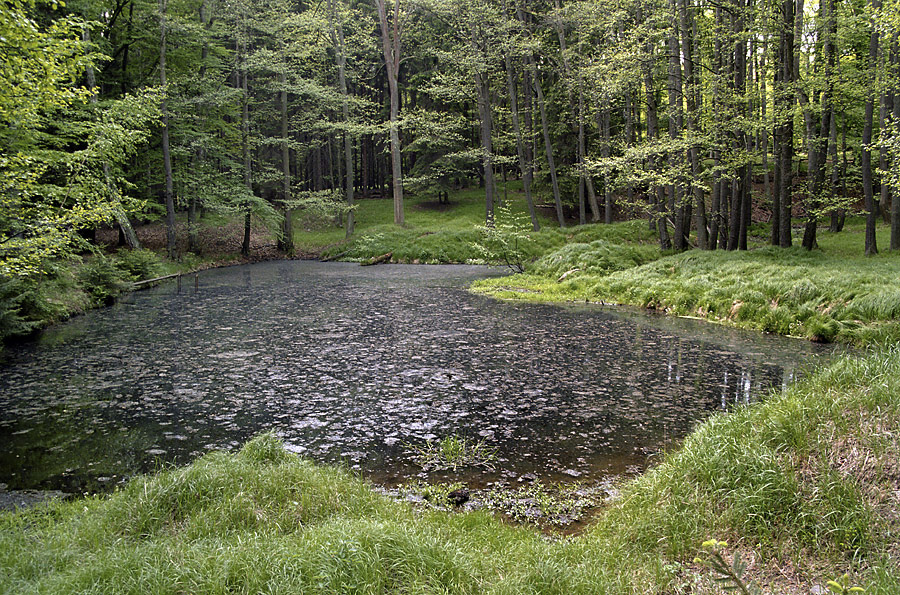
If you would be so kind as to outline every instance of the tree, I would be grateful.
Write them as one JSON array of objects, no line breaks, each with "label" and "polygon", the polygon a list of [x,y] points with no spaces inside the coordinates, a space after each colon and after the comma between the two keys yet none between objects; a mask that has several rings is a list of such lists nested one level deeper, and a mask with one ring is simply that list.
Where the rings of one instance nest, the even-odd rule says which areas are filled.
[{"label": "tree", "polygon": [[0,15],[0,32],[5,59],[0,64],[0,236],[0,277],[29,276],[43,271],[45,261],[66,254],[81,243],[78,231],[115,220],[119,214],[135,211],[140,205],[124,192],[129,186],[117,168],[146,141],[151,121],[158,115],[156,97],[151,93],[125,97],[103,106],[103,111],[90,109],[91,90],[77,83],[85,72],[103,56],[90,53],[81,35],[86,25],[77,18],[56,13],[47,26],[39,27],[36,12],[44,4],[26,0],[10,0]]},{"label": "tree", "polygon": [[394,223],[400,226],[404,225],[402,163],[399,130],[399,121],[400,99],[398,84],[401,60],[401,47],[400,0],[394,0],[393,18],[388,20],[385,0],[374,0],[378,12],[384,59],[389,86],[390,104],[390,143],[392,170],[394,211]]}]

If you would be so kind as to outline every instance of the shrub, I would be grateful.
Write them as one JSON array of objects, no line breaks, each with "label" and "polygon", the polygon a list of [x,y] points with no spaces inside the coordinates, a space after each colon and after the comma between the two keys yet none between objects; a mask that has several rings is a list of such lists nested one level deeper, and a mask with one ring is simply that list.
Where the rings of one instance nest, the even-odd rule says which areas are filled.
[{"label": "shrub", "polygon": [[116,268],[129,275],[132,280],[137,280],[150,279],[158,276],[161,268],[161,262],[159,256],[155,253],[149,250],[123,250],[118,252],[113,263]]},{"label": "shrub", "polygon": [[130,279],[128,274],[115,266],[108,258],[97,256],[92,258],[82,266],[78,273],[78,279],[94,304],[110,304],[117,296],[128,288]]}]

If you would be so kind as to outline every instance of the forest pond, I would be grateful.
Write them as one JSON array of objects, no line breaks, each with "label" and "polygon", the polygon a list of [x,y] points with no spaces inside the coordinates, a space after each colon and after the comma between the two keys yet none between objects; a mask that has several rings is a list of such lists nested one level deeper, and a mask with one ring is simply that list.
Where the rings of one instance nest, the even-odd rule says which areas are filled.
[{"label": "forest pond", "polygon": [[354,264],[280,261],[201,272],[196,287],[193,277],[129,295],[112,308],[94,311],[49,330],[34,343],[8,347],[0,355],[0,481],[12,489],[57,489],[73,493],[104,491],[133,475],[173,463],[184,464],[212,449],[233,449],[263,430],[277,433],[290,449],[321,462],[343,464],[382,484],[392,485],[423,474],[413,459],[413,447],[451,435],[481,440],[497,451],[496,470],[475,468],[439,477],[482,483],[529,473],[549,481],[577,478],[587,481],[642,468],[651,456],[682,438],[699,420],[782,387],[832,350],[802,341],[741,332],[712,325],[590,305],[568,306],[498,302],[466,291],[472,280],[502,272],[477,266],[359,266]]}]

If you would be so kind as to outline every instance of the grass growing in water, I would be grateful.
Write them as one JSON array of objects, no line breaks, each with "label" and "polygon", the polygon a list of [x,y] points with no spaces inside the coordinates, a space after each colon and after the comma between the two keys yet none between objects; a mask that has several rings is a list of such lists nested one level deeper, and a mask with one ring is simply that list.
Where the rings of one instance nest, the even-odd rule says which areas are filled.
[{"label": "grass growing in water", "polygon": [[[478,281],[476,290],[503,298],[545,301],[591,301],[626,304],[663,310],[670,314],[699,317],[735,326],[826,342],[841,341],[864,345],[900,341],[900,254],[885,254],[866,259],[848,238],[860,235],[855,227],[840,234],[822,233],[822,250],[810,252],[798,247],[790,249],[765,247],[747,252],[691,251],[655,259],[647,246],[609,246],[595,242],[597,249],[570,244],[540,259],[528,274],[510,278]],[[563,269],[578,269],[561,281],[557,278]]]},{"label": "grass growing in water", "polygon": [[425,470],[429,471],[456,470],[460,468],[477,466],[491,468],[496,460],[496,452],[483,441],[454,435],[450,435],[438,440],[429,440],[422,445],[408,444],[407,448],[413,453],[415,462]]}]

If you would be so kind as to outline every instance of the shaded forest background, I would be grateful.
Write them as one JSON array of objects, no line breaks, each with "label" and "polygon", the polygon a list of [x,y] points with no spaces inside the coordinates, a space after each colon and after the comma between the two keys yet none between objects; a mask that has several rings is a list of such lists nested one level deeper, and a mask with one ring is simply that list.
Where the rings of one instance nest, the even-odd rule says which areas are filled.
[{"label": "shaded forest background", "polygon": [[854,0],[786,1],[730,0],[553,0],[316,0],[74,0],[68,3],[5,0],[2,21],[3,72],[0,140],[3,213],[0,217],[0,273],[7,278],[40,274],[51,258],[83,247],[99,225],[117,224],[122,242],[136,247],[133,221],[165,218],[169,257],[177,256],[176,215],[186,218],[187,250],[199,251],[197,218],[210,211],[241,218],[245,224],[243,251],[247,253],[252,220],[279,231],[279,249],[292,252],[292,214],[298,211],[354,229],[354,203],[363,198],[393,197],[395,224],[404,224],[403,191],[446,199],[449,189],[484,187],[486,223],[493,222],[498,179],[520,179],[534,229],[540,226],[535,210],[545,206],[560,226],[646,217],[664,249],[746,249],[750,225],[766,224],[772,245],[795,244],[791,225],[803,225],[802,246],[814,249],[819,221],[839,232],[849,212],[867,215],[866,254],[878,252],[874,230],[878,216],[892,223],[891,249],[900,248],[900,201],[891,199],[897,185],[900,64],[896,3]]}]

